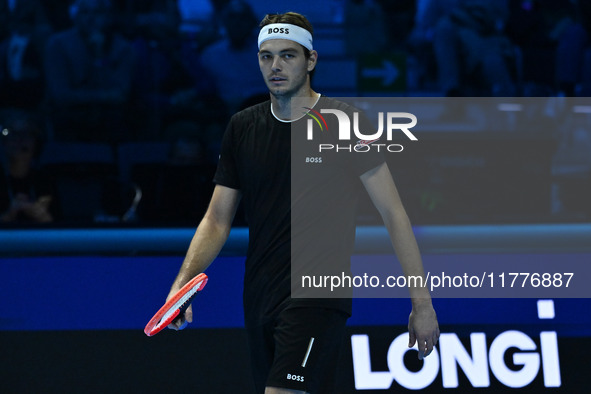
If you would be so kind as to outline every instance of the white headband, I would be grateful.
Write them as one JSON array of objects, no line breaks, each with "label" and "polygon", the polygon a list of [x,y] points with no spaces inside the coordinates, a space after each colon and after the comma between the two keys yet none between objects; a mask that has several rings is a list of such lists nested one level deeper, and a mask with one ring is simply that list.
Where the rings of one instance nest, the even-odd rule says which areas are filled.
[{"label": "white headband", "polygon": [[262,43],[271,39],[285,39],[297,42],[309,50],[313,50],[312,41],[312,36],[309,31],[301,27],[291,24],[275,23],[277,24],[270,24],[263,27],[260,32],[258,38],[258,47],[260,48]]}]

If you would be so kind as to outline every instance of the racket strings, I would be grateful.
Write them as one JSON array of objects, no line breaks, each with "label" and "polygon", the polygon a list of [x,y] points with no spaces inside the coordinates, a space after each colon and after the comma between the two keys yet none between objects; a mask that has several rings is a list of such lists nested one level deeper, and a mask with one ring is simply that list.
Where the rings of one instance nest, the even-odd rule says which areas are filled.
[{"label": "racket strings", "polygon": [[172,306],[161,319],[157,327],[163,324],[174,314],[179,314],[185,310],[188,306],[197,292],[201,287],[202,282],[199,282],[194,286],[184,295],[176,302]]},{"label": "racket strings", "polygon": [[197,293],[199,287],[198,284],[195,288],[190,291],[190,295],[188,292],[189,297],[183,297],[183,299],[186,298],[181,304],[178,309],[182,312],[184,312],[188,307],[192,301],[194,297]]}]

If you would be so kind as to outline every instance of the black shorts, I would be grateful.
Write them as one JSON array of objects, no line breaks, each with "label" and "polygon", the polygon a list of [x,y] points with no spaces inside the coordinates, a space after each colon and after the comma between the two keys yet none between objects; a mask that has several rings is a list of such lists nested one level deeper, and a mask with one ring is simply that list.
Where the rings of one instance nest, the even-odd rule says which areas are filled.
[{"label": "black shorts", "polygon": [[348,314],[338,310],[319,307],[294,307],[283,310],[270,322],[257,326],[247,326],[248,336],[256,393],[264,393],[265,386],[305,391],[312,394],[333,393],[338,361],[342,345]]}]

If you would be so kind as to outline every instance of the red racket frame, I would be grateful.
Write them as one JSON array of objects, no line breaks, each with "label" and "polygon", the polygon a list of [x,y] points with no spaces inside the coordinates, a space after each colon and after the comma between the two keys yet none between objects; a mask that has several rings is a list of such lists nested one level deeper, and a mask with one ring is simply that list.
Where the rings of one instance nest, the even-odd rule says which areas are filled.
[{"label": "red racket frame", "polygon": [[[203,289],[209,279],[206,274],[202,273],[196,276],[186,284],[164,304],[152,318],[145,327],[144,332],[147,336],[153,336],[165,328],[185,310],[190,304],[199,291]],[[194,294],[191,296],[171,314],[163,321],[162,318],[190,291],[196,287],[194,286],[198,286]]]}]

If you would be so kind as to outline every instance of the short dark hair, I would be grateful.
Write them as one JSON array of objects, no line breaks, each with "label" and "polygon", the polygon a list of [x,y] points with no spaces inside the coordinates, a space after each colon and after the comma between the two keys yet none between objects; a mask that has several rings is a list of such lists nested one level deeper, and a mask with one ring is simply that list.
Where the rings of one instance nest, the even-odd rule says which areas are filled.
[{"label": "short dark hair", "polygon": [[[294,12],[290,11],[282,14],[267,14],[260,23],[259,26],[261,28],[267,25],[277,23],[283,23],[292,24],[300,27],[310,32],[313,38],[314,34],[312,25],[308,19],[304,15]],[[310,57],[310,50],[303,46],[304,54],[307,59]],[[310,72],[310,79],[313,76],[315,69]]]},{"label": "short dark hair", "polygon": [[259,25],[261,28],[269,24],[279,23],[283,23],[292,24],[303,28],[309,31],[313,35],[314,34],[312,25],[309,21],[304,15],[294,12],[287,12],[283,14],[267,14],[263,19]]}]

